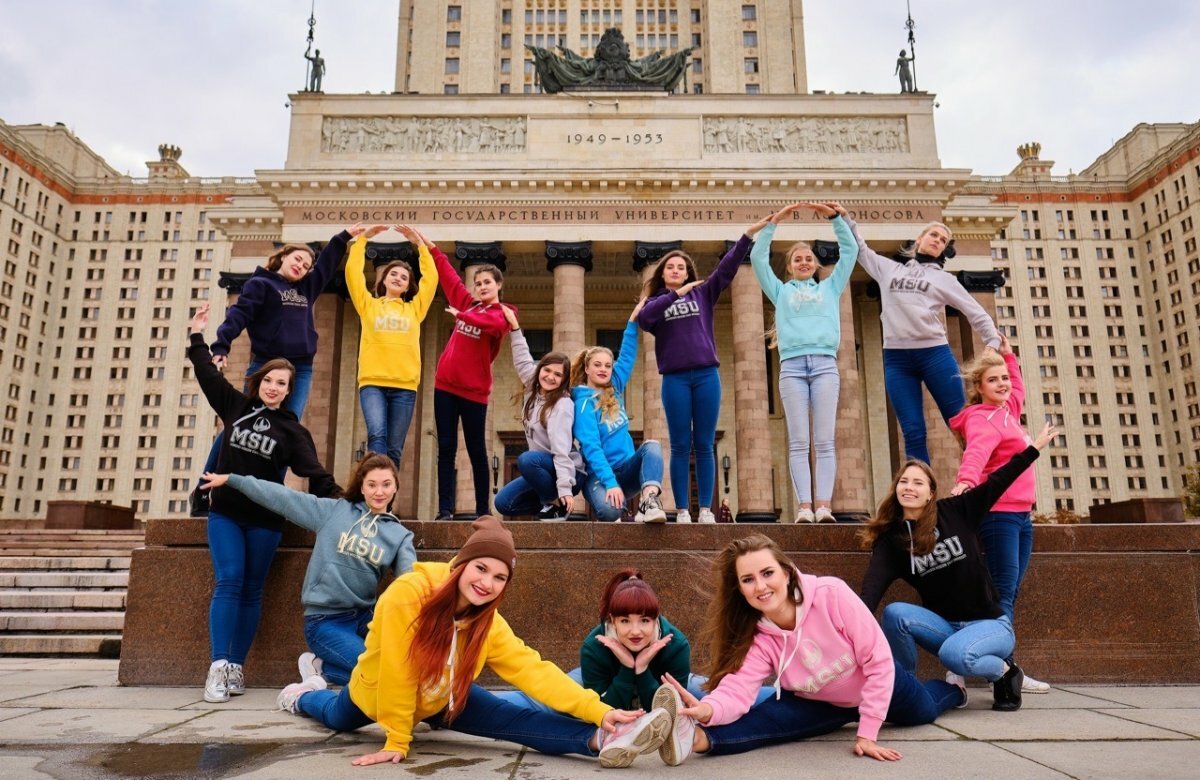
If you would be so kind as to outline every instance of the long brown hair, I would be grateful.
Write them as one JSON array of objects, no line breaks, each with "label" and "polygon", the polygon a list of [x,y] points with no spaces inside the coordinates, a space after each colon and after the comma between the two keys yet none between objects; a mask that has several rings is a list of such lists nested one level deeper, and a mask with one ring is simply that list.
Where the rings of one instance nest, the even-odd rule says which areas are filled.
[{"label": "long brown hair", "polygon": [[710,692],[716,688],[722,678],[740,668],[754,640],[757,624],[763,614],[747,602],[739,587],[736,565],[737,560],[744,555],[768,549],[780,567],[788,573],[788,598],[795,600],[799,585],[796,568],[773,540],[760,533],[731,541],[714,559],[711,567],[713,595],[709,602],[701,635],[710,648],[709,679],[704,688]]},{"label": "long brown hair", "polygon": [[1004,357],[989,350],[975,357],[961,368],[961,375],[963,380],[968,405],[978,404],[982,402],[980,387],[984,374],[992,368],[999,366],[1007,366]]},{"label": "long brown hair", "polygon": [[378,298],[385,297],[386,293],[385,279],[390,270],[396,267],[401,267],[408,271],[409,279],[407,289],[398,297],[405,302],[411,301],[418,291],[418,283],[415,278],[413,268],[408,262],[401,260],[393,260],[378,269],[375,274],[374,296]]},{"label": "long brown hair", "polygon": [[345,500],[355,503],[365,501],[362,489],[362,484],[367,474],[375,470],[389,470],[398,488],[399,477],[396,465],[386,454],[373,452],[368,454],[358,464],[353,472],[343,496]]},{"label": "long brown hair", "polygon": [[310,271],[312,265],[315,265],[316,259],[313,249],[309,246],[304,244],[288,243],[277,250],[268,257],[265,266],[266,270],[274,272],[278,272],[282,265],[283,258],[295,251],[303,251],[309,254],[310,258]]},{"label": "long brown hair", "polygon": [[452,678],[449,682],[451,689],[451,703],[443,721],[448,724],[459,714],[467,702],[471,686],[475,679],[474,671],[485,643],[497,609],[508,588],[504,589],[495,599],[481,606],[469,605],[463,615],[455,615],[459,592],[458,583],[470,560],[454,566],[448,579],[432,593],[422,605],[411,629],[415,633],[408,656],[417,673],[418,690],[436,689],[441,685],[454,633],[458,628],[455,621],[467,623],[463,630],[464,636],[457,647],[457,657],[454,661]]},{"label": "long brown hair", "polygon": [[[606,347],[600,346],[595,346],[582,349],[576,356],[571,365],[571,385],[582,385],[590,388],[585,369],[592,356],[599,352],[606,352],[612,360],[614,358],[612,351]],[[601,411],[602,419],[608,422],[615,421],[620,415],[620,402],[610,380],[609,384],[604,387],[594,389],[596,406]]]},{"label": "long brown hair", "polygon": [[694,261],[688,254],[679,249],[673,249],[664,254],[654,269],[652,273],[643,284],[642,297],[650,297],[665,287],[663,276],[665,266],[668,260],[678,257],[684,259],[687,269],[687,275],[684,284],[691,283],[698,278]]},{"label": "long brown hair", "polygon": [[[542,395],[544,400],[539,419],[541,425],[546,428],[551,411],[561,398],[570,397],[572,367],[568,356],[564,352],[554,351],[546,353],[538,362],[531,379],[527,384],[523,383],[520,392],[525,397],[521,416],[523,421],[528,421],[538,396]],[[540,372],[546,365],[558,364],[564,373],[559,386],[548,393],[543,393],[540,384]]]},{"label": "long brown hair", "polygon": [[275,358],[267,362],[247,379],[247,397],[252,401],[259,401],[259,390],[264,377],[273,370],[283,369],[289,372],[288,390],[281,404],[290,396],[294,388],[296,371],[294,365],[285,358]]},{"label": "long brown hair", "polygon": [[929,481],[931,495],[928,503],[915,523],[912,536],[913,553],[920,555],[925,555],[931,552],[936,542],[937,505],[937,484],[936,479],[929,465],[919,459],[908,459],[896,473],[888,493],[880,503],[875,513],[866,525],[859,531],[857,535],[864,549],[871,549],[879,538],[890,531],[894,525],[904,520],[903,510],[896,496],[898,482],[909,467],[916,467],[924,473]]}]

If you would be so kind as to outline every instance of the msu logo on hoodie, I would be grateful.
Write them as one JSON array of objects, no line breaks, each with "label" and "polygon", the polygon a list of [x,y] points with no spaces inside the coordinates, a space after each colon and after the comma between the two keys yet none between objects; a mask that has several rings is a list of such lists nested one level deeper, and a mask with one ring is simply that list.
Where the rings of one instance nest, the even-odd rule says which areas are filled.
[{"label": "msu logo on hoodie", "polygon": [[252,453],[264,458],[271,458],[278,442],[268,434],[271,428],[270,421],[264,417],[255,416],[252,423],[247,427],[243,425],[250,417],[245,417],[233,423],[230,441],[230,446],[244,452]]}]

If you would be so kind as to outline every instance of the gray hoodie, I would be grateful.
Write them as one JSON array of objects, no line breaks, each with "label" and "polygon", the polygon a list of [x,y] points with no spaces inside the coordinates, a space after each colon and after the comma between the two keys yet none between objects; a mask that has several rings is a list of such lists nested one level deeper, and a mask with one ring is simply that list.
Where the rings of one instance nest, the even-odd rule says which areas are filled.
[{"label": "gray hoodie", "polygon": [[999,347],[999,335],[992,319],[978,302],[961,284],[956,277],[933,263],[921,263],[915,257],[902,264],[878,254],[869,248],[862,238],[855,221],[847,220],[858,243],[858,261],[880,287],[882,317],[884,349],[919,349],[948,344],[945,325],[941,317],[946,306],[954,307],[965,316],[987,346]]},{"label": "gray hoodie", "polygon": [[[541,411],[545,402],[539,394],[535,399],[528,419],[522,420],[528,445],[531,450],[551,453],[554,460],[557,488],[560,497],[571,497],[576,480],[576,471],[584,471],[583,459],[573,445],[574,401],[569,391],[562,396],[550,412],[545,427],[541,423]],[[519,379],[524,387],[532,387],[531,382],[536,382],[535,372],[537,363],[532,357],[522,330],[514,330],[510,334],[514,365]],[[522,399],[522,410],[528,397],[528,391]],[[563,377],[563,383],[569,383],[571,377]]]},{"label": "gray hoodie", "polygon": [[372,513],[363,501],[352,503],[344,499],[320,498],[253,477],[231,474],[227,484],[255,502],[280,514],[293,523],[315,532],[317,536],[302,588],[302,601],[306,615],[331,614],[359,610],[374,607],[379,580],[389,568],[397,576],[411,570],[416,558],[411,533],[390,513]]}]

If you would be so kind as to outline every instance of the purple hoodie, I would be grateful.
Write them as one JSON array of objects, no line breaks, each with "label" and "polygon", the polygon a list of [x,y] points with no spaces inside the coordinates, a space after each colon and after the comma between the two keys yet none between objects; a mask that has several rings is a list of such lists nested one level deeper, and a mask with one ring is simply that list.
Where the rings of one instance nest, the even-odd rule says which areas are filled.
[{"label": "purple hoodie", "polygon": [[744,234],[725,255],[705,281],[681,298],[674,291],[663,289],[651,296],[637,316],[638,326],[655,336],[655,351],[660,375],[720,365],[716,350],[713,321],[713,311],[720,296],[731,283],[751,248],[752,240]]}]

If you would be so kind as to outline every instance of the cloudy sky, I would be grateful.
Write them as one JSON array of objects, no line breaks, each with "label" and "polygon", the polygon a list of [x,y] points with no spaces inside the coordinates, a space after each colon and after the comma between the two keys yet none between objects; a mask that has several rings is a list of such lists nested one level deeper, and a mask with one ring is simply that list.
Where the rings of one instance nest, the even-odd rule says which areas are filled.
[{"label": "cloudy sky", "polygon": [[[288,124],[287,93],[303,87],[307,0],[4,0],[0,53],[0,118],[11,124],[63,122],[120,171],[142,176],[159,143],[168,141],[184,148],[183,164],[195,175],[251,175],[254,169],[283,166]],[[1194,122],[1200,119],[1200,93],[1194,47],[1200,42],[1200,4],[1192,0],[992,0],[911,0],[917,25],[918,86],[938,94],[937,129],[942,164],[991,175],[1008,172],[1016,162],[1015,146],[1030,139],[1043,143],[1043,158],[1057,160],[1055,174],[1081,170],[1139,122]],[[807,0],[805,18],[810,90],[897,92],[893,66],[904,39],[905,0]],[[389,92],[393,85],[397,0],[317,0],[317,43],[328,63],[326,92]]]}]

